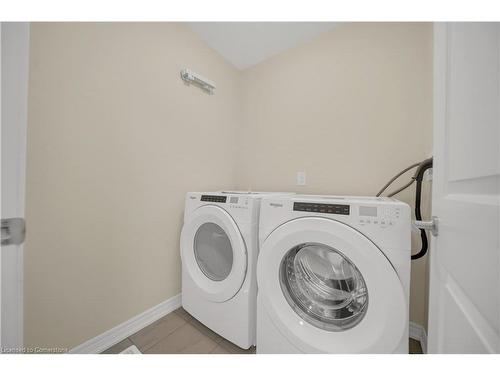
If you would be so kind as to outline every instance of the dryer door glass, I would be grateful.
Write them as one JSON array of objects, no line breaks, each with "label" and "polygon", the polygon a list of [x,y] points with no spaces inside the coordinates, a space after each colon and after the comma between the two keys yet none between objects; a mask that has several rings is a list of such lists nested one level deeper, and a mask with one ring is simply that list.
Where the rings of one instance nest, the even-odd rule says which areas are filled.
[{"label": "dryer door glass", "polygon": [[195,258],[199,267],[205,276],[214,281],[222,281],[230,274],[233,263],[233,252],[231,243],[225,231],[219,225],[209,222],[201,225],[197,230],[194,241],[194,248]]},{"label": "dryer door glass", "polygon": [[295,312],[307,322],[319,328],[330,331],[341,331],[354,327],[362,320],[366,312],[368,304],[368,292],[364,279],[356,266],[339,251],[323,244],[313,243],[305,243],[297,246],[287,252],[280,265],[280,284],[286,299]]}]

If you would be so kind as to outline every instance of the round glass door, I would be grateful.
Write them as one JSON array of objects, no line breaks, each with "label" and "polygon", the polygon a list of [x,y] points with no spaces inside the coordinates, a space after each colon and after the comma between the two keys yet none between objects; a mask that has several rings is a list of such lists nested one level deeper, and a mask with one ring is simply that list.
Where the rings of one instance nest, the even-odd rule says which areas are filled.
[{"label": "round glass door", "polygon": [[205,205],[193,211],[186,219],[182,229],[180,249],[182,264],[183,280],[190,280],[205,299],[215,302],[223,302],[233,297],[240,289],[247,274],[247,253],[245,241],[234,219],[222,208],[210,205]]},{"label": "round glass door", "polygon": [[233,263],[233,250],[229,238],[224,230],[218,225],[211,222],[207,222],[199,227],[195,235],[194,244],[194,250],[196,262],[205,276],[214,281],[221,281],[227,278],[231,271]]},{"label": "round glass door", "polygon": [[285,254],[281,262],[279,276],[282,291],[287,301],[296,313],[313,326],[330,331],[342,331],[356,326],[363,318],[367,310],[368,302],[368,292],[365,281],[357,267],[344,255],[339,251],[327,245],[316,243],[303,243],[293,248]]}]

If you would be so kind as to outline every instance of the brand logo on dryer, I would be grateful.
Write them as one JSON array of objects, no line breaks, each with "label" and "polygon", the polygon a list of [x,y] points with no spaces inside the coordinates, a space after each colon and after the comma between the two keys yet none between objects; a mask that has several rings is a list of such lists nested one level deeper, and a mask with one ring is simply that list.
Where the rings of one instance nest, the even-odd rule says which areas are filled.
[{"label": "brand logo on dryer", "polygon": [[283,204],[277,203],[270,203],[269,205],[272,207],[276,208],[280,208],[283,207]]}]

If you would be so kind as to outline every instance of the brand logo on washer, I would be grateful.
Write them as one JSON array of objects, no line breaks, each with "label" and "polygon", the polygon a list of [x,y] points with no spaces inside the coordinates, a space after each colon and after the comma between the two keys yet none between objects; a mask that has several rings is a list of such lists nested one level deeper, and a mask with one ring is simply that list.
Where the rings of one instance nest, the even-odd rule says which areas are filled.
[{"label": "brand logo on washer", "polygon": [[194,196],[190,196],[189,198],[193,200],[196,199],[198,199]]},{"label": "brand logo on washer", "polygon": [[283,207],[283,204],[275,203],[270,203],[269,205],[276,208],[281,207]]}]

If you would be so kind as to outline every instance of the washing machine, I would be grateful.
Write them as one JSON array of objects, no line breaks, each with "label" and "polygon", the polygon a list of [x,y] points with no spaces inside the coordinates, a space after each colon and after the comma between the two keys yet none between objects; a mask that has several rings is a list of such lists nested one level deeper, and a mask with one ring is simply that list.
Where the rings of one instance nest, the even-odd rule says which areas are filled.
[{"label": "washing machine", "polygon": [[220,192],[191,192],[186,195],[184,222],[181,234],[180,247],[182,266],[182,307],[200,322],[226,339],[245,349],[255,345],[256,321],[256,304],[257,288],[255,271],[258,253],[258,231],[260,204],[263,197],[285,195],[289,193],[242,192],[238,191],[224,191]]},{"label": "washing machine", "polygon": [[259,235],[261,244],[257,268],[258,295],[257,302],[257,353],[408,353],[411,224],[410,207],[406,204],[391,198],[372,197],[320,196],[295,195],[290,197],[270,197],[262,200]]}]

